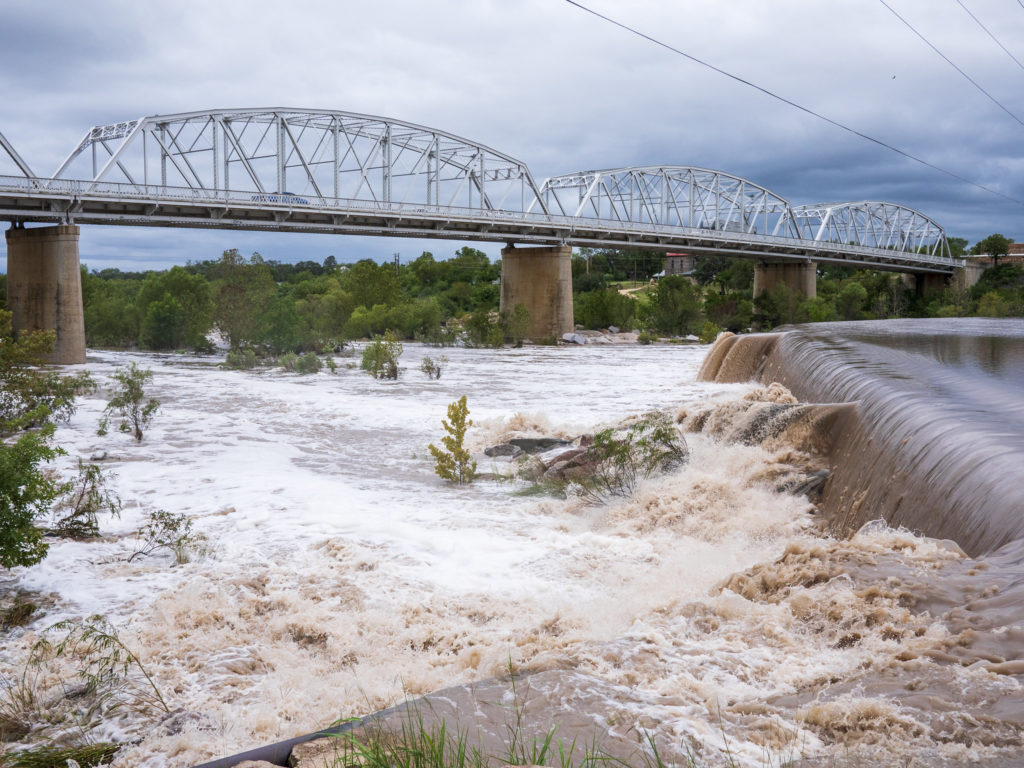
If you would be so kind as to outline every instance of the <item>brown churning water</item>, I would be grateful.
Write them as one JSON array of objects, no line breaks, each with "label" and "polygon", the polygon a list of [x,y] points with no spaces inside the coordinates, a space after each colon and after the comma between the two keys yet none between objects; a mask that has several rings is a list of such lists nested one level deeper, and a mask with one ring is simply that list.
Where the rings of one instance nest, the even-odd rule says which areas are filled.
[{"label": "brown churning water", "polygon": [[953,540],[971,555],[990,553],[1024,536],[1024,323],[1018,320],[957,319],[863,322],[798,326],[781,333],[719,338],[700,372],[701,380],[780,382],[804,402],[856,403],[855,417],[833,422],[831,474],[819,506],[836,532],[850,532],[877,517],[930,537]]}]

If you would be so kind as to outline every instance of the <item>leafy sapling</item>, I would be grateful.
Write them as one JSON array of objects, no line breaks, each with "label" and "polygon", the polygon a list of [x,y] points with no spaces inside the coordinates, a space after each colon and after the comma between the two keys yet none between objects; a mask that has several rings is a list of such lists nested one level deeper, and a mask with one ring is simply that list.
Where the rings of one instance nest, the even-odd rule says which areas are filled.
[{"label": "leafy sapling", "polygon": [[64,620],[47,628],[46,633],[59,632],[64,634],[55,644],[44,636],[32,649],[31,664],[40,665],[50,659],[64,657],[75,660],[79,677],[84,686],[79,705],[86,704],[98,714],[108,717],[122,706],[140,713],[157,712],[168,715],[171,709],[153,677],[136,654],[120,638],[116,630],[103,616],[94,615],[81,622]]},{"label": "leafy sapling", "polygon": [[360,367],[377,379],[398,379],[400,371],[398,364],[398,359],[403,352],[403,346],[394,332],[387,330],[383,337],[376,338],[364,348]]},{"label": "leafy sapling", "polygon": [[103,513],[109,513],[116,517],[120,516],[122,505],[120,497],[106,486],[110,476],[104,474],[100,466],[78,460],[78,476],[64,485],[64,494],[55,507],[55,520],[52,528],[58,535],[74,539],[83,539],[99,536],[99,527],[98,516]]},{"label": "leafy sapling", "polygon": [[106,435],[111,417],[120,417],[118,428],[121,432],[131,433],[137,441],[141,441],[143,436],[143,428],[148,428],[160,405],[159,401],[153,398],[146,399],[144,389],[146,383],[154,377],[151,370],[138,367],[133,361],[127,366],[114,372],[111,377],[117,384],[113,390],[114,394],[105,409],[99,425],[98,435]]},{"label": "leafy sapling", "polygon": [[425,356],[421,361],[420,369],[428,379],[432,379],[437,380],[441,378],[443,367],[448,361],[447,356],[441,356],[435,360],[433,357]]},{"label": "leafy sapling", "polygon": [[651,412],[624,430],[606,429],[594,434],[594,441],[585,454],[590,473],[571,482],[582,499],[594,504],[602,503],[613,497],[631,497],[641,479],[669,472],[689,461],[689,450],[681,433],[664,413]]},{"label": "leafy sapling", "polygon": [[129,556],[128,563],[140,556],[148,556],[164,550],[172,552],[177,565],[189,562],[195,554],[205,552],[207,540],[204,534],[193,532],[193,522],[184,514],[177,514],[164,510],[155,510],[150,513],[147,523],[140,528],[139,535],[142,540],[141,546]]},{"label": "leafy sapling", "polygon": [[465,394],[457,401],[449,404],[447,411],[448,419],[441,422],[447,435],[441,438],[443,449],[431,444],[427,447],[435,460],[435,472],[441,478],[457,484],[470,483],[474,479],[477,466],[464,446],[465,431],[474,423],[468,419],[469,413]]}]

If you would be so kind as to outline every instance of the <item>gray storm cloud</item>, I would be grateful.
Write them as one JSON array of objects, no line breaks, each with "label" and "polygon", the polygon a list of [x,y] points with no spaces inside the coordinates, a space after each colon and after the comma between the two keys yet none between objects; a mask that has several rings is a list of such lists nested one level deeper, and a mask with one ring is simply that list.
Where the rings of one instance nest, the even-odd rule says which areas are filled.
[{"label": "gray storm cloud", "polygon": [[[705,166],[748,177],[796,203],[864,199],[894,200],[919,209],[944,225],[950,235],[976,240],[994,231],[1024,239],[1020,204],[980,191],[827,124],[558,0],[417,3],[385,0],[377,3],[261,2],[146,4],[104,2],[50,6],[6,3],[0,32],[0,129],[38,173],[51,173],[89,127],[143,115],[216,108],[282,106],[347,110],[393,117],[445,129],[524,159],[537,178],[578,170],[658,163]],[[594,0],[590,7],[821,114],[1018,200],[1024,200],[1024,128],[976,90],[879,3],[814,0],[650,2],[632,5]],[[423,249],[445,256],[457,243],[93,227],[83,234],[82,257],[91,267],[111,263],[156,268],[191,259],[214,258],[227,247],[261,251],[270,259],[389,257],[397,251],[414,258]],[[894,0],[889,4],[1016,115],[1024,114],[1024,72],[954,3]],[[1024,58],[1024,7],[1004,0],[974,0],[965,4],[1020,58]],[[5,158],[0,158],[0,173],[11,172]],[[482,245],[494,257],[498,247]]]}]

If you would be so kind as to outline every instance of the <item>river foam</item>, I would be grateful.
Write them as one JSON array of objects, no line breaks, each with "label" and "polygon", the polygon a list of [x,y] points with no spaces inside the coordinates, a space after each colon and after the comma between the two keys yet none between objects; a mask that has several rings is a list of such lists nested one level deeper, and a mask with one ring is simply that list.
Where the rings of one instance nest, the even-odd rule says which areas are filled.
[{"label": "river foam", "polygon": [[[811,499],[793,489],[824,466],[812,440],[797,440],[794,424],[754,415],[775,407],[799,407],[785,390],[694,381],[707,347],[654,347],[443,351],[451,360],[439,383],[418,375],[419,357],[437,352],[410,344],[403,361],[409,368],[398,383],[375,382],[340,358],[337,376],[222,371],[203,359],[111,353],[91,354],[88,368],[101,378],[129,360],[152,367],[162,411],[143,442],[93,433],[103,397],[86,398],[58,438],[70,453],[62,465],[103,452],[126,507],[120,520],[103,520],[103,542],[56,542],[46,562],[13,574],[19,588],[54,595],[47,615],[5,639],[0,665],[13,680],[34,641],[52,621],[103,613],[142,660],[177,714],[168,718],[128,711],[97,723],[93,734],[128,742],[115,765],[184,766],[315,730],[339,718],[359,716],[432,691],[446,701],[505,701],[510,666],[529,684],[530,722],[570,739],[577,733],[623,755],[649,734],[670,759],[694,754],[711,766],[731,757],[746,766],[793,757],[931,755],[937,761],[975,756],[993,763],[1020,754],[1020,711],[1005,701],[1020,698],[1020,677],[1009,649],[1020,631],[1013,600],[1015,551],[974,562],[955,547],[876,524],[847,541],[823,535]],[[479,454],[486,445],[522,435],[575,436],[656,408],[667,409],[687,431],[692,460],[678,472],[644,481],[635,497],[595,507],[570,499],[513,496],[516,483],[480,482],[457,489],[435,478],[425,445],[438,440],[446,404],[466,393],[475,427],[469,438],[484,471],[509,468]],[[189,515],[208,541],[206,554],[181,566],[163,557],[124,562],[136,528],[153,507]]]}]

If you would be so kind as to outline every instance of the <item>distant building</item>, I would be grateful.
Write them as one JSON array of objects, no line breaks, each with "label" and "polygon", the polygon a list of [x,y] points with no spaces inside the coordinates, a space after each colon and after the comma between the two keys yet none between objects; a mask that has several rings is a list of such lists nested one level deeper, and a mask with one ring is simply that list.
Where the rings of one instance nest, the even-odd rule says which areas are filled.
[{"label": "distant building", "polygon": [[[1000,263],[1009,263],[1024,266],[1024,243],[1010,243],[1008,249],[1008,254],[1000,258]],[[991,255],[987,254],[981,254],[974,256],[966,256],[969,262],[986,267],[992,266],[994,262]]]},{"label": "distant building", "polygon": [[696,263],[693,255],[681,253],[666,253],[664,265],[664,275],[681,275],[690,277]]}]

